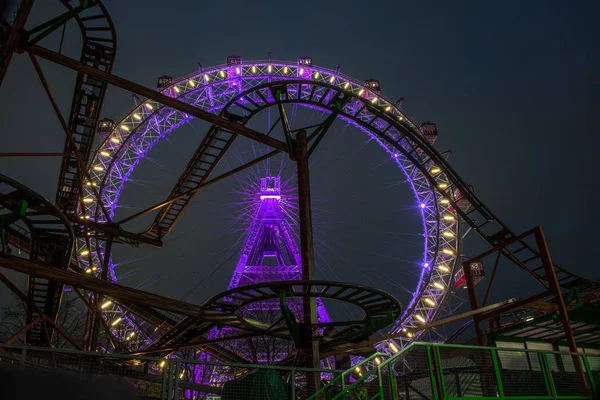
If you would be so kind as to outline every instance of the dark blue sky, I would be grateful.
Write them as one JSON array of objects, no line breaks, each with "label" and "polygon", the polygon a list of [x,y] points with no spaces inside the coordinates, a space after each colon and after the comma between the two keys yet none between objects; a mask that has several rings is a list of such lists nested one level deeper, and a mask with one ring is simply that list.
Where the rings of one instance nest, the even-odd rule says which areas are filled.
[{"label": "dark blue sky", "polygon": [[[342,72],[359,79],[379,78],[383,94],[394,99],[405,97],[404,109],[418,121],[435,121],[440,135],[436,148],[452,151],[450,162],[486,204],[517,233],[543,224],[554,259],[566,268],[591,277],[598,277],[595,260],[597,229],[595,208],[598,202],[595,153],[600,145],[597,125],[591,121],[599,108],[598,2],[520,1],[489,2],[313,1],[282,2],[114,1],[104,1],[116,26],[119,46],[114,73],[153,88],[159,75],[180,76],[194,71],[199,60],[206,66],[224,63],[227,55],[238,54],[247,59],[265,59],[269,50],[275,59],[293,60],[302,55],[311,56],[316,64],[331,68],[342,65]],[[335,248],[330,251],[318,243],[331,266],[331,271],[322,264],[322,276],[382,286],[406,302],[406,295],[399,286],[414,287],[415,280],[410,263],[419,259],[419,241],[405,234],[419,229],[408,187],[384,189],[404,178],[390,165],[379,166],[385,158],[377,148],[364,147],[364,137],[342,138],[343,125],[338,125],[315,157],[313,168],[316,215],[322,215],[320,240]],[[142,253],[119,248],[114,256],[119,261],[151,254],[148,258],[124,266],[126,285],[147,284],[146,289],[177,297],[192,291],[188,300],[198,302],[226,287],[236,258],[223,262],[225,250],[239,237],[239,233],[221,234],[235,213],[231,210],[236,183],[213,188],[196,201],[166,242],[165,248]],[[0,91],[0,125],[3,151],[62,151],[64,137],[27,57],[17,54]],[[146,185],[124,190],[123,204],[142,207],[164,198],[199,141],[205,126],[199,123],[174,133],[171,143],[160,143],[150,155],[154,161],[143,161],[134,176]],[[54,200],[59,160],[0,160],[0,170]],[[69,111],[75,74],[44,62],[43,66],[65,114]],[[111,87],[102,114],[117,119],[132,107],[129,94]],[[54,1],[39,0],[30,19],[30,27],[63,11]],[[80,44],[76,27],[69,25],[65,53],[77,58]],[[498,283],[506,287],[517,285],[513,274],[500,275]],[[465,254],[472,255],[485,248],[470,238]],[[192,290],[210,275],[210,289]],[[57,36],[41,43],[57,50]],[[237,150],[242,158],[248,157],[246,141]],[[409,260],[400,266],[389,259]],[[512,294],[507,288],[497,296]]]}]

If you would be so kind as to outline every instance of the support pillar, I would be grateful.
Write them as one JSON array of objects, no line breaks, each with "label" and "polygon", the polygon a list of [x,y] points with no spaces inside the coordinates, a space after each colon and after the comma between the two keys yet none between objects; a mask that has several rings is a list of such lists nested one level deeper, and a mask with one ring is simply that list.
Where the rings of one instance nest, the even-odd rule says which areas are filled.
[{"label": "support pillar", "polygon": [[[297,133],[294,144],[294,155],[297,163],[300,233],[300,245],[302,264],[302,280],[314,280],[314,255],[312,223],[309,170],[306,132],[302,130]],[[303,300],[303,345],[301,349],[305,356],[307,368],[319,368],[319,355],[318,338],[318,332],[312,327],[317,323],[316,298],[306,296]],[[307,375],[307,393],[315,393],[320,388],[320,373],[309,373]]]},{"label": "support pillar", "polygon": [[[104,296],[100,294],[95,294],[95,300],[92,304],[94,311],[94,315],[92,329],[92,333],[90,345],[90,351],[96,351],[98,346],[98,339],[100,327],[103,323],[101,306],[104,300]],[[101,275],[101,280],[107,280],[108,275],[109,262],[112,250],[113,236],[108,236],[105,249]]]}]

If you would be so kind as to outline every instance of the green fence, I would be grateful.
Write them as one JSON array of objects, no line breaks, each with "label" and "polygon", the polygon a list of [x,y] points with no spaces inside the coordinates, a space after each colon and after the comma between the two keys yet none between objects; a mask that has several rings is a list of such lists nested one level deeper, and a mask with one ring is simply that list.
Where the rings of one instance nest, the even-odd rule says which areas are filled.
[{"label": "green fence", "polygon": [[320,400],[389,399],[393,400],[408,399],[452,399],[465,398],[482,399],[495,398],[520,399],[592,399],[599,389],[600,375],[600,356],[531,350],[423,343],[413,343],[391,357],[377,354],[366,360],[379,360],[369,368],[347,370],[338,376],[318,392],[310,396],[308,400]]}]

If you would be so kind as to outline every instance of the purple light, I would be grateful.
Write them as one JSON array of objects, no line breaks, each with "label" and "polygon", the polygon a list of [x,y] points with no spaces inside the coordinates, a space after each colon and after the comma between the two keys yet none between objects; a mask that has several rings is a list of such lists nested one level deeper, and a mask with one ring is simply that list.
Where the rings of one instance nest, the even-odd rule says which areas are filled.
[{"label": "purple light", "polygon": [[425,262],[424,265],[425,268],[428,268],[429,267],[429,263]]},{"label": "purple light", "polygon": [[421,203],[420,205],[421,209],[423,209],[427,206],[426,205],[425,203]]}]

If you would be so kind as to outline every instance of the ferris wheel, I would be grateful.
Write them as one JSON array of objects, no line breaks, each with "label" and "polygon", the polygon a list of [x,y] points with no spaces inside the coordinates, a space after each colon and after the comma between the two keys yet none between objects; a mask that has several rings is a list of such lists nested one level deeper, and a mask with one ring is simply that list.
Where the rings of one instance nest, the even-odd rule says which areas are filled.
[{"label": "ferris wheel", "polygon": [[[379,145],[406,178],[418,205],[423,231],[423,247],[420,274],[412,299],[390,329],[391,333],[406,333],[398,339],[385,342],[382,349],[394,353],[406,343],[419,338],[426,331],[418,328],[435,320],[454,285],[453,277],[458,268],[461,235],[458,208],[465,213],[472,207],[462,194],[470,189],[449,180],[442,157],[432,148],[438,134],[435,125],[430,123],[419,125],[409,118],[399,106],[381,95],[379,81],[372,79],[361,81],[332,70],[313,65],[311,57],[301,57],[296,62],[266,61],[244,61],[238,56],[230,56],[224,65],[202,69],[191,75],[175,80],[169,77],[160,77],[158,84],[161,93],[245,126],[257,116],[269,109],[278,109],[281,115],[275,125],[286,119],[285,106],[295,106],[318,110],[327,116],[324,125],[338,119],[354,126]],[[151,100],[140,103],[118,122],[104,119],[99,123],[99,133],[104,140],[89,164],[90,181],[82,198],[78,218],[102,223],[113,217],[122,191],[137,164],[157,142],[190,120],[191,116]],[[231,146],[237,135],[226,129],[213,126],[206,135],[199,149],[169,197],[175,200],[161,208],[146,235],[159,239],[168,234],[195,193],[185,193],[204,183]],[[101,239],[90,240],[83,237],[77,241],[78,259],[88,274],[100,274],[97,266],[103,263],[107,242]],[[116,307],[106,302],[103,310],[111,315],[110,320],[124,325],[120,331],[126,340],[136,336],[135,322],[129,323]],[[310,137],[318,143],[320,124]],[[109,260],[109,274],[115,281],[114,265]]]}]

